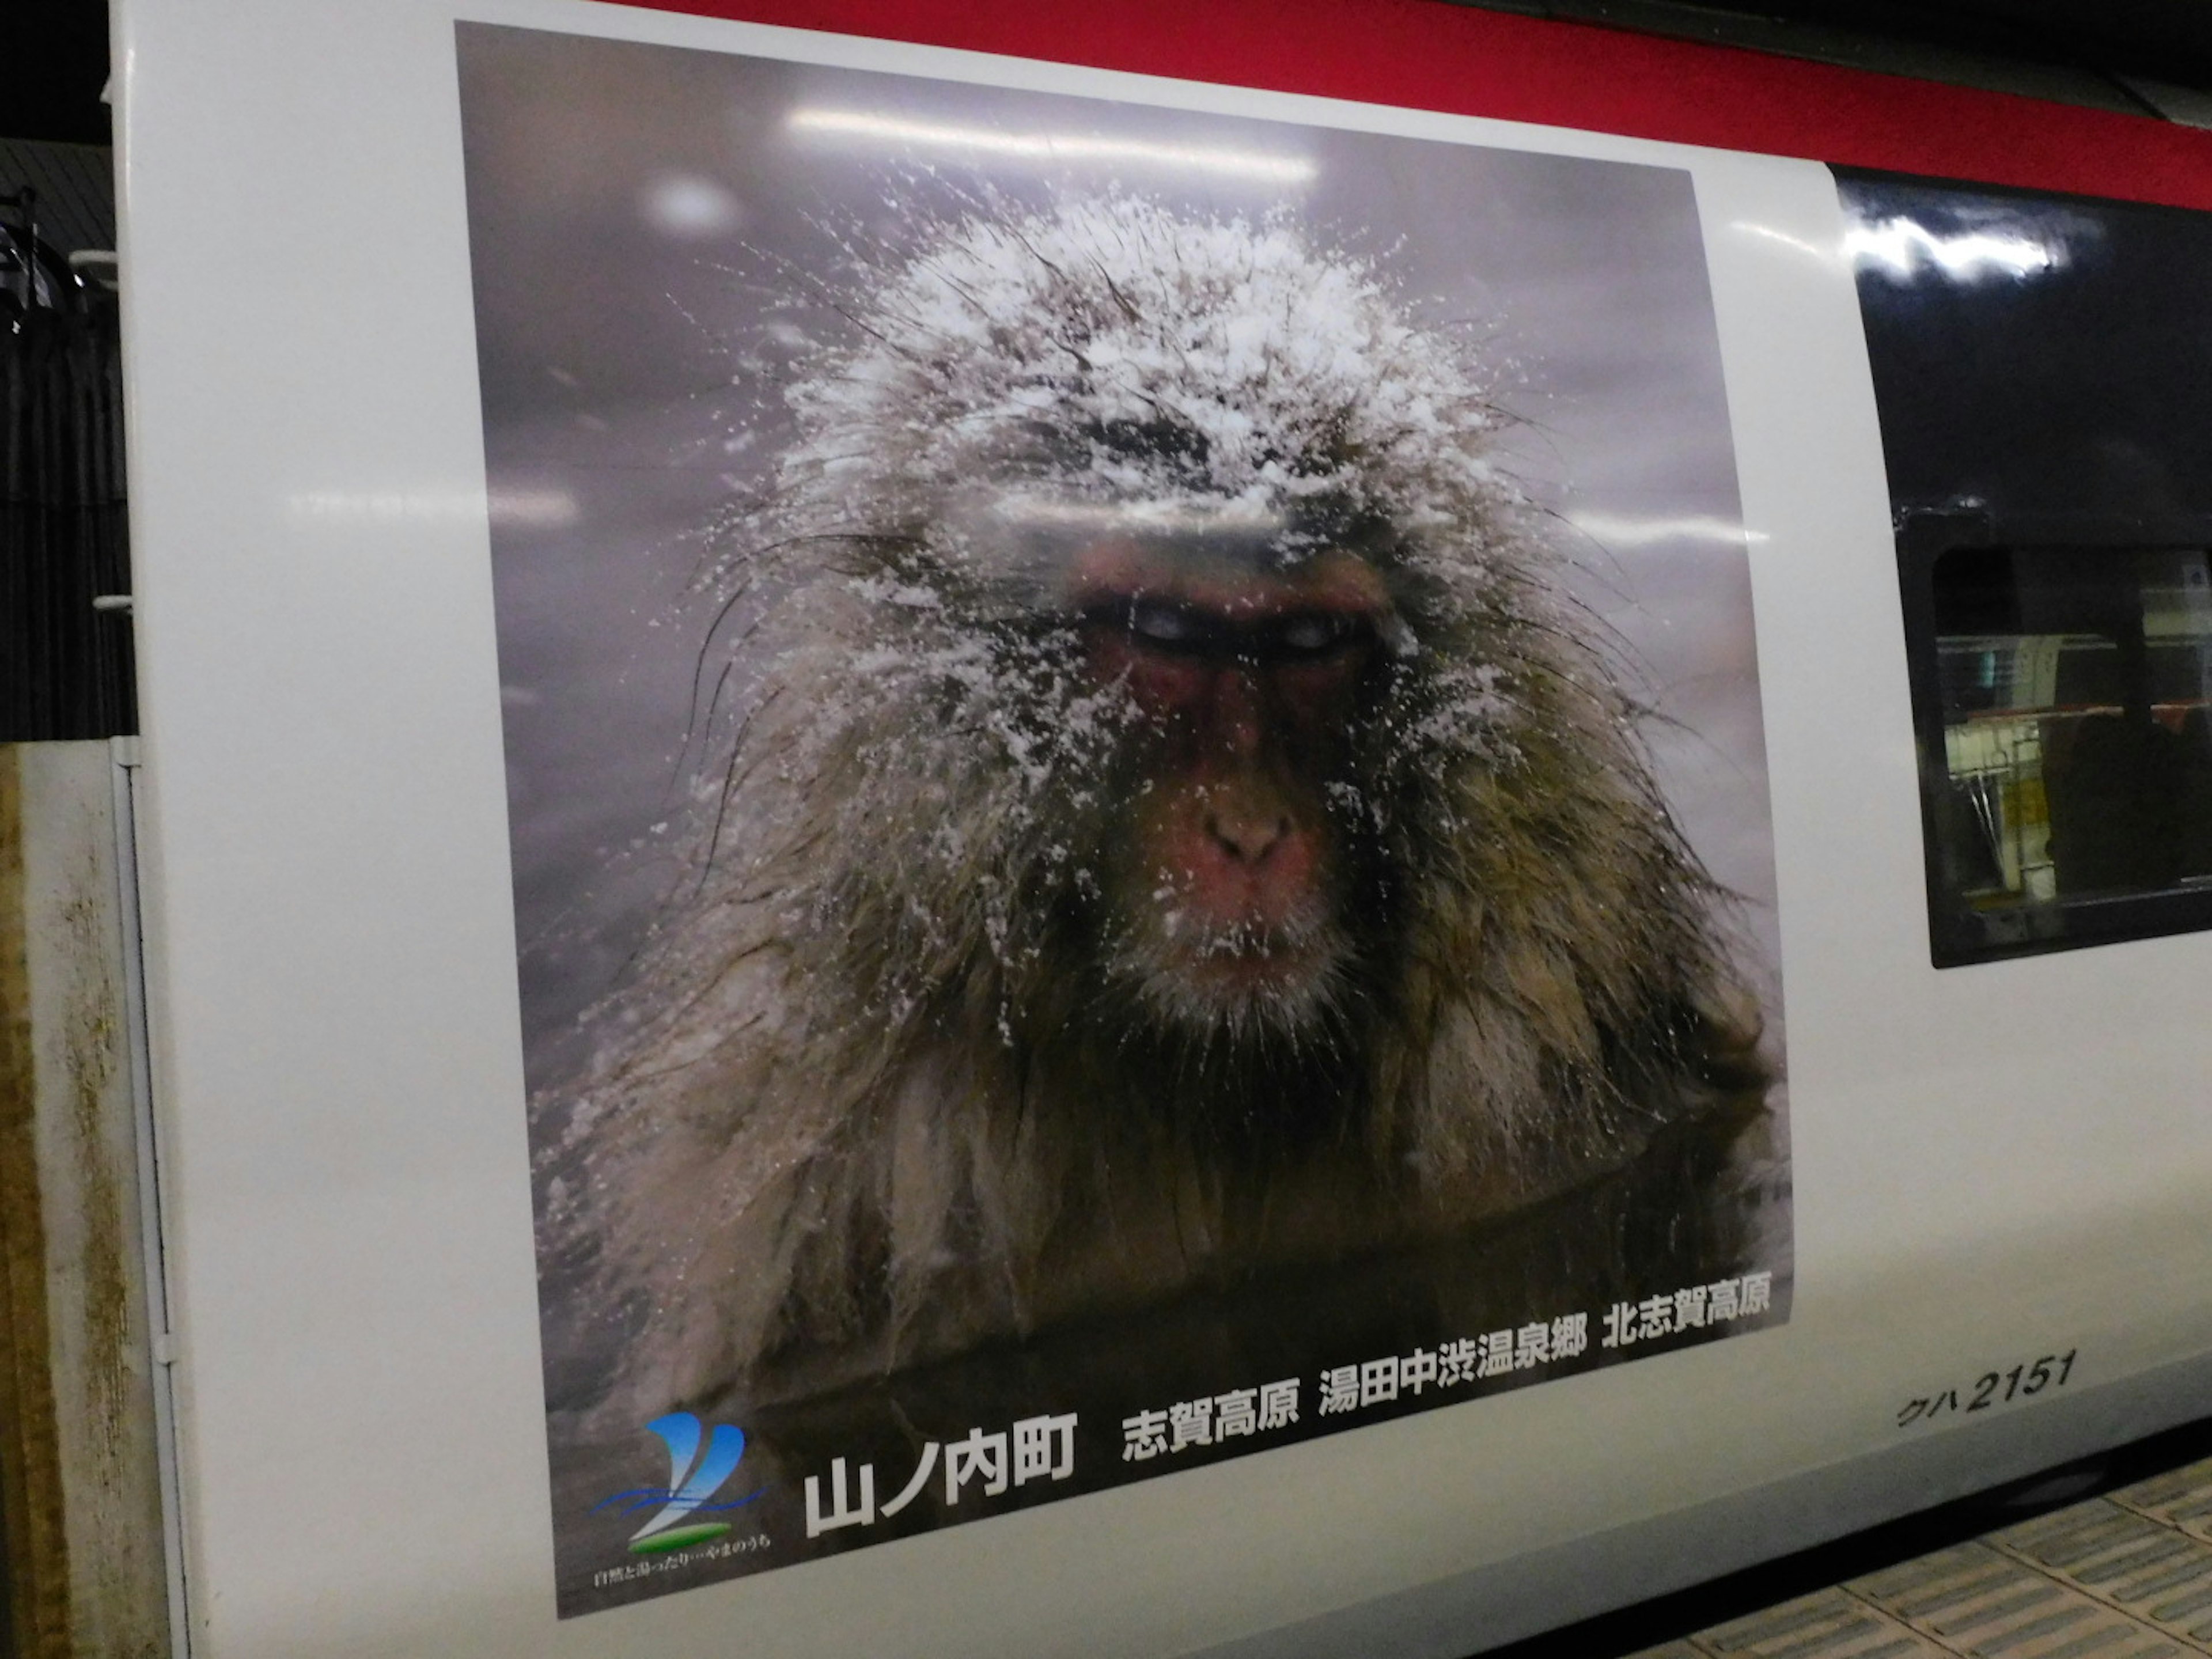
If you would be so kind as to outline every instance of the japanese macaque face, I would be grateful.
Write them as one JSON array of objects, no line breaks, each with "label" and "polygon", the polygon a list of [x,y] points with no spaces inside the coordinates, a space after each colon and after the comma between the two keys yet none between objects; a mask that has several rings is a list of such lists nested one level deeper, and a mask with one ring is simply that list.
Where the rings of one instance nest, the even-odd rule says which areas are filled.
[{"label": "japanese macaque face", "polygon": [[1334,550],[1284,569],[1252,561],[1120,540],[1088,547],[1073,561],[1069,598],[1080,623],[1085,666],[1095,683],[1124,687],[1137,712],[1138,787],[1118,864],[1113,967],[1158,1014],[1188,1027],[1296,1026],[1310,1017],[1343,970],[1351,943],[1340,919],[1347,892],[1345,849],[1329,806],[1330,785],[1346,786],[1351,726],[1395,617],[1382,577],[1360,557]]}]

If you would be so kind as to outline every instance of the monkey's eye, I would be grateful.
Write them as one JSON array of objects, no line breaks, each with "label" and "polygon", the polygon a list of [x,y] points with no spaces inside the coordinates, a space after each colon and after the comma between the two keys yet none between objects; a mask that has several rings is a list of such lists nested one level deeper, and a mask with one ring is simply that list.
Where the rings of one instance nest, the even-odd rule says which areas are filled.
[{"label": "monkey's eye", "polygon": [[1213,631],[1205,617],[1188,607],[1164,601],[1140,599],[1131,602],[1127,613],[1127,630],[1141,642],[1170,649],[1186,649],[1206,644]]},{"label": "monkey's eye", "polygon": [[1296,614],[1281,620],[1269,630],[1276,653],[1291,658],[1325,655],[1352,643],[1366,632],[1370,625],[1361,617],[1326,611]]}]

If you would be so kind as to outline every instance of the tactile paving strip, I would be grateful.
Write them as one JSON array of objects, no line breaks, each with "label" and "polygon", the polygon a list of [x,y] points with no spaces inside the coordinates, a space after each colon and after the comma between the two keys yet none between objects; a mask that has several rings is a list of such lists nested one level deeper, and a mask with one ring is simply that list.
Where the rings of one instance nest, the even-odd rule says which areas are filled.
[{"label": "tactile paving strip", "polygon": [[2212,1459],[1976,1540],[1781,1605],[1635,1656],[1646,1659],[2170,1659],[2212,1655]]}]

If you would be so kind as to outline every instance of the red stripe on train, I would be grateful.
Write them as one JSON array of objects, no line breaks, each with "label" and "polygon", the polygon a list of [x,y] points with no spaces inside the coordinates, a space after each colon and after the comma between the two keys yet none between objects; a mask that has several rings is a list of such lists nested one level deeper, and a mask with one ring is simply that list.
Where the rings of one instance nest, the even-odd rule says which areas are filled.
[{"label": "red stripe on train", "polygon": [[1037,0],[625,0],[665,9],[1243,86],[1551,125],[1871,167],[2198,208],[2212,208],[2212,133],[2137,117],[1634,33],[1463,8],[1436,0],[1091,0],[1079,7]]}]

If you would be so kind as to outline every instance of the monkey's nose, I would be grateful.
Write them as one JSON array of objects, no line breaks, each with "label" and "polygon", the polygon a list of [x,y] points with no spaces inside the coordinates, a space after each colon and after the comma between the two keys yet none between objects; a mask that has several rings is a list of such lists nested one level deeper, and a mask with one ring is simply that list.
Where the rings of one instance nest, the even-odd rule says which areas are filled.
[{"label": "monkey's nose", "polygon": [[1204,826],[1208,836],[1236,862],[1256,866],[1291,833],[1288,815],[1242,814],[1208,813]]}]

